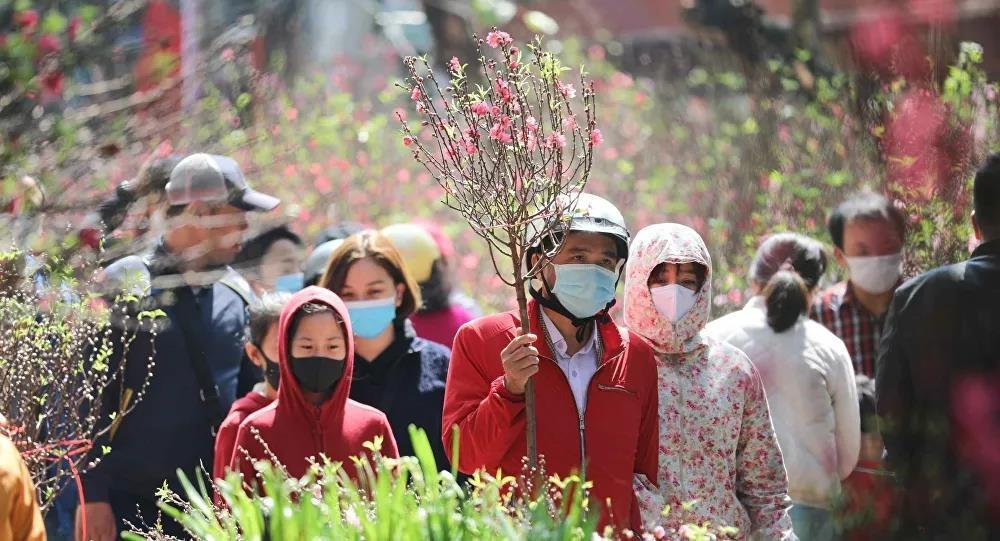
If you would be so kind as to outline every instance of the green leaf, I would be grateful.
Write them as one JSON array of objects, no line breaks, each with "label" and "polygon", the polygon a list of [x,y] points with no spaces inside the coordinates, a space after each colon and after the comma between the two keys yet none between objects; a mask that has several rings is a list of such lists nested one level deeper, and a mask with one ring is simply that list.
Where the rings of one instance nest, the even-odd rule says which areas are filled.
[{"label": "green leaf", "polygon": [[243,110],[251,104],[252,98],[250,94],[246,93],[241,93],[238,97],[236,101],[236,106],[238,110]]},{"label": "green leaf", "polygon": [[99,8],[93,5],[89,4],[85,4],[78,8],[77,13],[83,23],[91,23],[95,21],[100,12]]},{"label": "green leaf", "polygon": [[67,28],[68,22],[65,16],[55,10],[49,10],[45,15],[41,23],[41,29],[43,33],[50,34],[60,34]]}]

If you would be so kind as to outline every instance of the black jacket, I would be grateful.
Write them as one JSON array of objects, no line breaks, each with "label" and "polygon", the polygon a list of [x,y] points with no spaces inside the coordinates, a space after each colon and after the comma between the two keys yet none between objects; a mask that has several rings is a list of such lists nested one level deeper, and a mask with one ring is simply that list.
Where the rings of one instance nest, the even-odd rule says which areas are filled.
[{"label": "black jacket", "polygon": [[[226,273],[223,278],[187,295],[174,288],[177,276],[165,262],[169,259],[161,244],[150,259],[131,256],[117,262],[106,270],[106,281],[111,289],[134,282],[137,291],[149,286],[149,294],[142,301],[143,309],[162,309],[167,317],[159,321],[154,339],[147,331],[139,329],[125,357],[120,341],[113,338],[114,350],[108,362],[114,366],[127,361],[123,381],[115,381],[106,388],[100,416],[101,425],[112,422],[110,418],[124,400],[135,401],[147,375],[151,373],[148,387],[132,412],[94,444],[94,454],[102,458],[98,466],[81,475],[87,501],[153,499],[157,490],[166,480],[176,485],[177,470],[182,469],[191,478],[202,465],[212,465],[214,440],[209,412],[200,397],[201,389],[193,370],[186,337],[177,319],[183,314],[197,314],[209,369],[217,387],[223,413],[259,379],[259,372],[243,355],[244,334],[248,319],[247,306],[252,294],[244,281],[235,285],[231,279],[241,280],[232,272]],[[134,512],[135,503],[127,503],[123,506]],[[121,329],[115,329],[111,336],[118,337]],[[101,457],[106,446],[111,452]],[[156,365],[150,370],[150,357]]]},{"label": "black jacket", "polygon": [[897,290],[888,314],[879,353],[877,385],[878,410],[889,463],[901,486],[900,514],[904,526],[898,539],[989,539],[1000,536],[1000,461],[992,457],[1000,440],[1000,240],[981,245],[968,261],[936,269],[907,282]]},{"label": "black jacket", "polygon": [[397,445],[400,456],[413,456],[414,452],[408,428],[412,424],[426,431],[439,470],[451,469],[440,438],[445,384],[451,352],[447,347],[415,336],[408,326],[396,325],[396,340],[384,352],[370,363],[358,356],[351,385],[350,398],[381,410],[388,417]]}]

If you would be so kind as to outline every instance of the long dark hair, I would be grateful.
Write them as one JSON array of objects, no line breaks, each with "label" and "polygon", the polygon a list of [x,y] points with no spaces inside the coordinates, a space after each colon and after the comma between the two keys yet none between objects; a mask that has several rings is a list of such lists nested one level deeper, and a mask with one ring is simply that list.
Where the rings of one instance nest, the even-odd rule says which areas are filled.
[{"label": "long dark hair", "polygon": [[793,233],[783,233],[769,237],[760,247],[751,265],[750,281],[762,286],[766,304],[768,325],[778,334],[790,329],[808,309],[810,296],[817,286],[827,267],[827,256],[821,243],[809,237]]}]

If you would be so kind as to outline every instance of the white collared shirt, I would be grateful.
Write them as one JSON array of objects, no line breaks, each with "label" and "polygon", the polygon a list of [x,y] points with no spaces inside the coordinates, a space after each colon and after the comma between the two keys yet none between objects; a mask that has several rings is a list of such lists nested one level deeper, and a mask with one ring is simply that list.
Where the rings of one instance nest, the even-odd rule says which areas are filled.
[{"label": "white collared shirt", "polygon": [[587,394],[590,381],[596,372],[598,367],[597,328],[593,330],[589,340],[583,344],[580,350],[572,356],[567,356],[567,342],[551,320],[543,311],[542,318],[552,344],[553,354],[558,365],[565,375],[573,393],[579,413],[585,412]]}]

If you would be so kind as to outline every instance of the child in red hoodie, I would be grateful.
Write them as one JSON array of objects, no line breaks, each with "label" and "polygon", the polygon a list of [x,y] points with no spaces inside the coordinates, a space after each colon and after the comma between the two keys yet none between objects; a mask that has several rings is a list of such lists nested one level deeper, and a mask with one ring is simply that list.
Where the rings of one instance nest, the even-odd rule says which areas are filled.
[{"label": "child in red hoodie", "polygon": [[225,476],[231,459],[238,430],[243,421],[253,413],[265,407],[276,399],[280,376],[280,370],[278,362],[278,321],[283,309],[291,297],[289,293],[270,293],[262,296],[259,301],[250,306],[250,317],[248,341],[245,345],[245,353],[255,366],[261,368],[264,374],[264,381],[259,383],[248,393],[234,403],[219,429],[216,437],[213,468],[213,478],[220,479]]},{"label": "child in red hoodie", "polygon": [[[277,401],[247,418],[240,427],[230,465],[231,469],[241,471],[248,482],[256,476],[252,461],[275,460],[293,477],[302,477],[309,468],[310,460],[324,456],[334,461],[347,462],[351,456],[369,456],[363,444],[381,437],[381,455],[397,458],[398,450],[389,424],[383,412],[348,399],[354,360],[353,336],[347,309],[339,297],[325,288],[309,287],[293,295],[281,314],[279,322],[279,359],[281,378]],[[355,469],[349,466],[346,471],[353,476]]]}]

